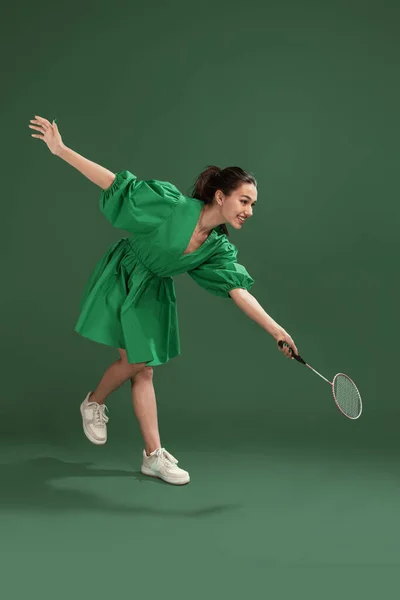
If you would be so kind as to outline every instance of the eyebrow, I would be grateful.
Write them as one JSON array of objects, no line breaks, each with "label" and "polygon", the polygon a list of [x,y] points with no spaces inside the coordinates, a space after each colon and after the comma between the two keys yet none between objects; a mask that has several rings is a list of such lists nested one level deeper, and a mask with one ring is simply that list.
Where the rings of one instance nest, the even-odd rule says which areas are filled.
[{"label": "eyebrow", "polygon": [[[241,197],[247,198],[247,199],[251,201],[253,199],[247,195],[242,195]],[[255,204],[257,201],[258,200],[254,200],[253,204]]]}]

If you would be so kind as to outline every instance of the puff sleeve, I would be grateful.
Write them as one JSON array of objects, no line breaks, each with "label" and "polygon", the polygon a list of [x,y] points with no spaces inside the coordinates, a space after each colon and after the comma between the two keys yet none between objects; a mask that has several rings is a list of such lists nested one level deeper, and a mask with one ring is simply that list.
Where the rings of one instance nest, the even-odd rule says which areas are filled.
[{"label": "puff sleeve", "polygon": [[170,183],[153,180],[145,181],[139,181],[136,176],[126,170],[117,173],[112,185],[101,192],[100,201],[100,210],[111,224],[116,228],[123,229],[133,234],[148,233],[157,228],[171,213],[177,204],[180,194],[177,188]]},{"label": "puff sleeve", "polygon": [[195,282],[211,293],[226,298],[230,298],[229,292],[235,288],[250,289],[254,283],[253,279],[242,265],[237,262],[237,248],[232,244],[227,239],[223,246],[205,262],[188,272]]}]

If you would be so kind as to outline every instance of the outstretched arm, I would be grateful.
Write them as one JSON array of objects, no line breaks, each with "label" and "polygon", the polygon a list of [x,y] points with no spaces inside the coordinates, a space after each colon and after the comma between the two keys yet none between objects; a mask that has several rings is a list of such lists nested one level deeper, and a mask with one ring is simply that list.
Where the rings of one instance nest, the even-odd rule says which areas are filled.
[{"label": "outstretched arm", "polygon": [[115,178],[115,174],[103,167],[85,158],[76,152],[66,146],[63,142],[56,123],[51,123],[46,119],[36,115],[31,121],[29,127],[39,132],[42,135],[32,134],[33,137],[43,140],[54,155],[58,156],[75,168],[91,181],[103,189],[110,187]]},{"label": "outstretched arm", "polygon": [[[230,291],[229,294],[239,308],[250,318],[257,323],[271,335],[277,342],[282,341],[287,343],[295,352],[298,356],[298,350],[293,340],[289,334],[275,321],[266,313],[254,296],[251,295],[246,289],[237,288]],[[290,358],[291,354],[288,348],[284,346],[281,350],[286,356]]]}]

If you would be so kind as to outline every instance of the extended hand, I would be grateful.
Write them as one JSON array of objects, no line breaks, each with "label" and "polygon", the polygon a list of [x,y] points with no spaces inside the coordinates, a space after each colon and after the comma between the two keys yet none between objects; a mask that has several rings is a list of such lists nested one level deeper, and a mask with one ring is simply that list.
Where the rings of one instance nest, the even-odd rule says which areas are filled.
[{"label": "extended hand", "polygon": [[293,350],[297,356],[299,353],[295,344],[293,340],[289,334],[285,330],[281,330],[279,334],[276,337],[277,345],[280,341],[283,342],[283,346],[281,347],[278,345],[278,349],[287,357],[293,359],[292,350]]},{"label": "extended hand", "polygon": [[63,146],[62,139],[54,120],[52,124],[48,120],[36,115],[34,119],[30,120],[31,125],[29,125],[30,128],[39,131],[41,135],[36,134],[32,134],[32,138],[33,137],[43,140],[47,145],[52,154],[58,155]]}]

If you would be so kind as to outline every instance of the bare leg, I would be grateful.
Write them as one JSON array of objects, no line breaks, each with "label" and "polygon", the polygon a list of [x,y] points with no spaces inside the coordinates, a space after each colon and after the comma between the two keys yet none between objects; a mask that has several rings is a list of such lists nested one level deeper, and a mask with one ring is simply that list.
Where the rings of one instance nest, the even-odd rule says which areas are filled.
[{"label": "bare leg", "polygon": [[153,369],[150,367],[146,367],[146,363],[142,363],[132,364],[128,362],[125,350],[119,348],[120,359],[110,366],[104,374],[101,380],[88,400],[102,404],[109,395],[127,381],[131,380],[131,388],[133,405],[136,416],[138,419],[145,445],[145,450],[148,455],[161,446],[158,425],[157,408],[154,388],[153,383]]},{"label": "bare leg", "polygon": [[158,424],[157,409],[155,393],[153,382],[153,369],[150,367],[146,367],[131,378],[132,401],[135,413],[138,419],[145,445],[145,450],[148,455],[161,446]]},{"label": "bare leg", "polygon": [[125,351],[120,349],[121,358],[109,367],[104,374],[98,385],[90,397],[88,401],[104,404],[106,398],[128,380],[132,378],[144,368],[146,363],[129,364],[127,360]]}]

